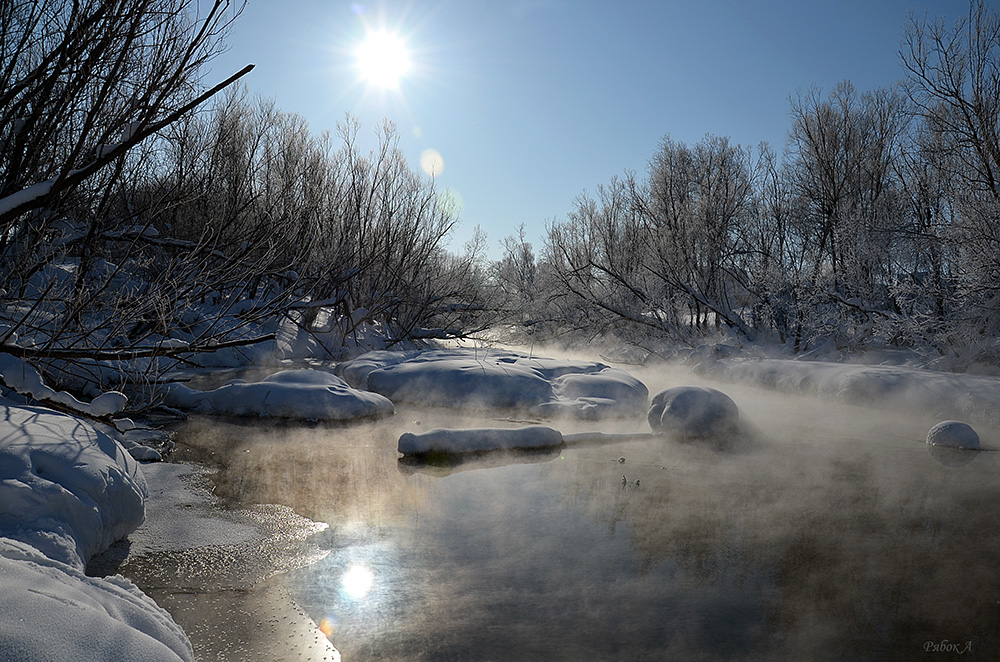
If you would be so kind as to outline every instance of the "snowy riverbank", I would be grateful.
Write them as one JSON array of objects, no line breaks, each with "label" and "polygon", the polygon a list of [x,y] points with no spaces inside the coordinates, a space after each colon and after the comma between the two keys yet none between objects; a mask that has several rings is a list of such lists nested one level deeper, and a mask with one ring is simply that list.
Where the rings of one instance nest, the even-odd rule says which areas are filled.
[{"label": "snowy riverbank", "polygon": [[[144,535],[169,539],[170,510],[162,508],[176,494],[163,486],[177,479],[161,467],[152,468],[159,483],[152,491],[143,470],[117,438],[78,417],[0,399],[0,572],[6,588],[0,596],[0,656],[6,660],[120,660],[125,650],[143,650],[148,660],[194,660],[194,652],[186,635],[166,611],[122,576],[90,577],[83,572],[89,560],[148,521]],[[554,427],[567,416],[578,421],[603,411],[636,415],[638,400],[648,401],[643,382],[621,370],[593,362],[538,359],[501,351],[450,350],[434,352],[379,353],[339,366],[347,381],[323,371],[298,371],[254,385],[236,382],[202,395],[189,389],[180,390],[177,404],[210,412],[308,419],[337,419],[390,414],[393,396],[463,407],[473,398],[477,407],[524,405],[533,416],[556,415]],[[999,423],[1000,378],[942,373],[895,366],[869,366],[785,360],[731,360],[702,362],[696,372],[713,380],[752,384],[780,390],[899,409],[915,408],[995,426]],[[214,540],[234,532],[211,523],[207,529],[189,529]],[[997,439],[983,439],[984,448],[997,448]]]}]

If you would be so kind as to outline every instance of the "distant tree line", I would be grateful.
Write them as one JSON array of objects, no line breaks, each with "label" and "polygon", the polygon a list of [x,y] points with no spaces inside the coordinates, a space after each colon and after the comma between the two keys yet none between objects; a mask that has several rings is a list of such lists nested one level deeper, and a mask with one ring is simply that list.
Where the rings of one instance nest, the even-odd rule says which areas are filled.
[{"label": "distant tree line", "polygon": [[1000,22],[977,0],[957,24],[914,20],[906,27],[901,56],[907,79],[898,87],[861,93],[845,82],[826,94],[814,90],[792,97],[788,148],[781,158],[765,144],[752,150],[711,134],[692,146],[664,137],[642,176],[629,172],[577,199],[567,218],[550,224],[539,256],[520,232],[505,239],[502,259],[488,263],[481,231],[460,253],[444,249],[458,217],[429,179],[406,164],[391,122],[378,127],[375,148],[361,149],[358,122],[347,116],[334,133],[312,133],[303,119],[250,96],[237,81],[250,67],[208,88],[202,77],[244,4],[227,0],[16,0],[0,4],[0,350],[30,360],[56,382],[103,388],[152,382],[177,362],[197,365],[220,348],[250,346],[291,325],[333,356],[364,334],[379,333],[385,342],[469,337],[488,329],[515,340],[604,338],[651,347],[662,341],[698,344],[722,331],[749,339],[776,340],[801,353],[827,342],[852,346],[993,347],[1000,329]]},{"label": "distant tree line", "polygon": [[968,16],[952,24],[914,19],[905,28],[900,57],[907,76],[898,86],[860,93],[847,81],[827,93],[813,89],[790,98],[792,124],[782,160],[766,144],[752,150],[711,134],[692,146],[664,137],[642,177],[630,172],[579,196],[567,218],[549,224],[538,258],[522,235],[509,237],[494,273],[519,337],[599,336],[642,344],[656,338],[698,344],[708,335],[724,332],[755,340],[775,340],[800,353],[830,342],[842,348],[878,346],[931,348],[945,355],[957,346],[975,346],[1000,358],[1000,88],[1000,21],[976,0]]}]

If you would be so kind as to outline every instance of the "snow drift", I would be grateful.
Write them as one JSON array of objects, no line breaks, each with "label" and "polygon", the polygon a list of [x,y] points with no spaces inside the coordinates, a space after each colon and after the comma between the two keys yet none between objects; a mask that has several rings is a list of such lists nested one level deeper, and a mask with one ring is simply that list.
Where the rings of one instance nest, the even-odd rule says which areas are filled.
[{"label": "snow drift", "polygon": [[395,402],[434,406],[492,409],[515,409],[546,417],[567,416],[588,419],[616,416],[629,416],[645,411],[648,401],[648,391],[643,383],[625,372],[598,362],[562,360],[530,357],[510,351],[460,348],[417,351],[374,351],[338,365],[337,373],[353,386],[380,393]]},{"label": "snow drift", "polygon": [[141,660],[151,662],[194,661],[193,651],[185,634],[169,615],[128,580],[120,576],[103,578],[89,577],[78,567],[49,558],[32,546],[18,541],[0,537],[0,612],[8,616],[0,620],[0,658],[8,662],[105,662],[109,660]]},{"label": "snow drift", "polygon": [[278,372],[255,384],[236,380],[211,391],[198,391],[181,384],[167,384],[163,390],[165,403],[176,408],[217,415],[269,417],[309,420],[348,420],[394,414],[394,407],[391,401],[381,395],[352,388],[338,376],[318,370],[303,369]]},{"label": "snow drift", "polygon": [[124,537],[142,523],[147,487],[137,462],[111,437],[79,419],[38,407],[16,406],[0,403],[4,424],[0,429],[0,533],[33,545],[50,557],[82,570],[87,559]]},{"label": "snow drift", "polygon": [[38,407],[20,406],[0,400],[0,583],[0,611],[11,616],[0,621],[0,658],[13,661],[139,659],[161,661],[194,660],[190,643],[170,616],[123,577],[93,578],[83,574],[87,560],[142,524],[147,487],[138,464],[115,439],[78,418]]}]

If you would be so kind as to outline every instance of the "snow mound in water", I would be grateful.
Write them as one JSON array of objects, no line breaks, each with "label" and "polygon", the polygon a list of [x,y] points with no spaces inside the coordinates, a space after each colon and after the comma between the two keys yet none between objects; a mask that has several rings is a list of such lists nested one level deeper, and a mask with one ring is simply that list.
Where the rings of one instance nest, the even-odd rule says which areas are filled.
[{"label": "snow mound in water", "polygon": [[341,378],[323,371],[304,369],[279,372],[257,383],[232,382],[210,391],[198,391],[181,384],[166,385],[164,389],[165,404],[181,409],[216,415],[270,417],[306,420],[348,420],[389,415],[395,412],[391,401],[381,395],[352,388]]},{"label": "snow mound in water", "polygon": [[0,621],[0,655],[6,662],[103,662],[109,660],[140,660],[152,662],[194,661],[194,657],[190,642],[168,613],[159,607],[128,580],[120,576],[98,578],[86,576],[81,568],[49,558],[30,545],[0,537],[0,612],[6,616]]},{"label": "snow mound in water", "polygon": [[143,521],[147,486],[138,464],[113,438],[75,417],[45,409],[0,403],[3,424],[0,428],[0,535],[18,539],[33,545],[49,556],[82,570],[87,560],[137,528]]},{"label": "snow mound in water", "polygon": [[421,433],[404,433],[398,440],[398,451],[405,455],[421,455],[433,453],[455,454],[499,450],[519,450],[552,447],[562,443],[562,436],[560,432],[552,428],[540,426],[518,428],[436,429]]},{"label": "snow mound in water", "polygon": [[658,393],[652,400],[647,419],[653,431],[659,433],[671,433],[689,437],[708,437],[733,429],[738,425],[739,417],[738,407],[730,397],[720,391],[708,387],[692,386],[678,386]]},{"label": "snow mound in water", "polygon": [[608,416],[629,416],[645,410],[648,400],[648,390],[641,382],[625,372],[597,362],[535,358],[503,350],[479,350],[462,348],[403,352],[381,351],[368,353],[338,366],[337,373],[357,388],[365,388],[383,395],[396,402],[433,406],[523,410],[545,417],[568,416],[591,419]]},{"label": "snow mound in water", "polygon": [[936,446],[945,446],[954,448],[978,450],[981,448],[979,436],[971,426],[963,422],[952,420],[947,420],[934,425],[929,431],[926,439],[927,443]]}]

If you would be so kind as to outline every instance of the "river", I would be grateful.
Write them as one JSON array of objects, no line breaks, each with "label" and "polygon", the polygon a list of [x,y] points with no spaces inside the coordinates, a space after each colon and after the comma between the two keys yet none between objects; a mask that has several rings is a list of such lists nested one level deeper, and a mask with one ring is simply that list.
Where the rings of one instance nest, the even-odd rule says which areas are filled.
[{"label": "river", "polygon": [[[228,512],[260,522],[272,513],[270,571],[254,570],[227,584],[224,600],[210,580],[173,591],[168,575],[183,576],[179,562],[133,556],[121,571],[148,587],[151,568],[161,566],[154,595],[192,635],[200,659],[251,659],[263,649],[244,644],[248,637],[264,638],[272,653],[287,639],[307,637],[311,618],[347,660],[842,660],[986,659],[1000,654],[1000,471],[1000,452],[933,454],[923,438],[938,418],[934,412],[897,412],[702,380],[680,369],[636,373],[654,392],[678,384],[708,383],[727,392],[740,406],[744,428],[738,443],[725,449],[661,438],[576,445],[544,453],[488,455],[470,461],[429,466],[401,461],[395,449],[400,433],[425,429],[520,425],[495,414],[399,407],[391,419],[344,425],[282,425],[194,417],[178,435],[176,459],[212,466],[211,489]],[[646,432],[645,420],[554,424],[564,431]],[[217,564],[219,545],[199,545],[184,554],[206,572],[248,563],[246,559]],[[315,640],[296,655],[322,660],[331,653]],[[985,444],[997,446],[996,430],[979,429]],[[285,610],[272,613],[275,594]]]}]

